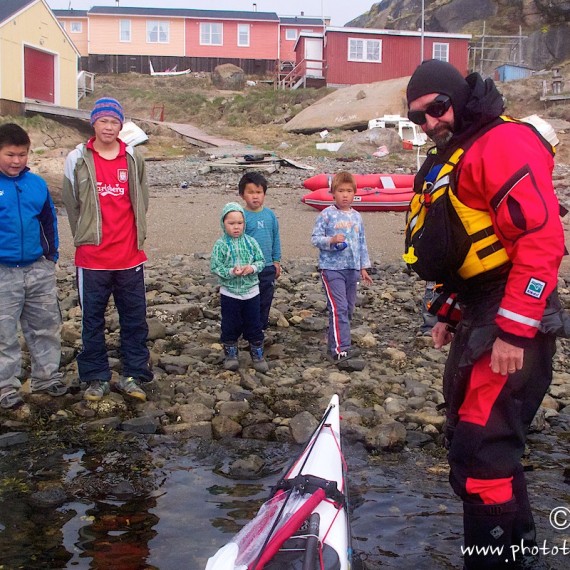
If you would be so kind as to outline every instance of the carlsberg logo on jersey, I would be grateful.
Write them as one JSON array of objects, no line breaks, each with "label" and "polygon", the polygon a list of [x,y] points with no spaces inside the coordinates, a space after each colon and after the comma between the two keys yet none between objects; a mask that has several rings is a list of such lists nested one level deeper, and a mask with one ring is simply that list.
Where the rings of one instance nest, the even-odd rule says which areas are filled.
[{"label": "carlsberg logo on jersey", "polygon": [[531,278],[528,284],[526,289],[525,294],[538,299],[542,296],[546,283],[535,278]]}]

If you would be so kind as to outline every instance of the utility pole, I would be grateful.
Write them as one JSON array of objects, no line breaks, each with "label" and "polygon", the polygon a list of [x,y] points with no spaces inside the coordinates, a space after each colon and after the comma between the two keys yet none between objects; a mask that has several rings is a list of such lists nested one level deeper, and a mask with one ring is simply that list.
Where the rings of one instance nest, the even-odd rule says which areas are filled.
[{"label": "utility pole", "polygon": [[425,4],[424,0],[422,0],[421,7],[421,40],[420,61],[420,65],[424,60],[424,41],[425,19]]},{"label": "utility pole", "polygon": [[480,75],[483,75],[483,61],[484,57],[485,41],[486,21],[483,21],[483,32],[481,42],[481,48],[480,69]]}]

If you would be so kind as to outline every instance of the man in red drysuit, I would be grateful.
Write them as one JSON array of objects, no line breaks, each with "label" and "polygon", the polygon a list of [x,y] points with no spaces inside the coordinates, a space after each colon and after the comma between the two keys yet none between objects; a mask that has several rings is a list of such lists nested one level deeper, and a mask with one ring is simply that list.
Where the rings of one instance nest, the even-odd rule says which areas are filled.
[{"label": "man in red drysuit", "polygon": [[[533,127],[502,115],[504,108],[503,99],[492,80],[484,80],[476,72],[464,78],[450,63],[430,59],[417,67],[407,87],[409,117],[435,142],[415,180],[416,197],[412,200],[406,231],[407,252],[404,258],[423,279],[444,283],[437,323],[431,332],[436,348],[452,343],[444,375],[451,486],[464,503],[465,569],[542,568],[543,562],[530,554],[514,556],[511,545],[536,546],[535,530],[521,460],[528,428],[550,384],[556,334],[562,327],[563,316],[556,292],[559,267],[565,250],[559,207],[552,185],[553,148]],[[495,547],[494,552],[480,550],[489,546]]]}]

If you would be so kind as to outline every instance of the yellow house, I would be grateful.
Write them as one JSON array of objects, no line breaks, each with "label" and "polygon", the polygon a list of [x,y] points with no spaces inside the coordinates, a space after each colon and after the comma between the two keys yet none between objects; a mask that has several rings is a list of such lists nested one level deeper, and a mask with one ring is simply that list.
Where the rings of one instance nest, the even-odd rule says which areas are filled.
[{"label": "yellow house", "polygon": [[76,109],[78,105],[77,74],[79,53],[71,40],[59,23],[44,0],[0,0],[0,114],[22,114],[25,102],[42,102]]}]

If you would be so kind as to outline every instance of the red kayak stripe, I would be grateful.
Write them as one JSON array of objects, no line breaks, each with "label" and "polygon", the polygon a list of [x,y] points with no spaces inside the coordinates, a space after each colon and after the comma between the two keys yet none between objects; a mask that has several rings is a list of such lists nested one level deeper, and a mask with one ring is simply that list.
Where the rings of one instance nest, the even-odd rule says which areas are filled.
[{"label": "red kayak stripe", "polygon": [[262,570],[267,562],[271,560],[279,550],[285,541],[293,535],[297,531],[308,516],[325,497],[325,491],[319,487],[295,514],[291,516],[287,523],[280,528],[270,540],[256,565],[252,570]]}]

